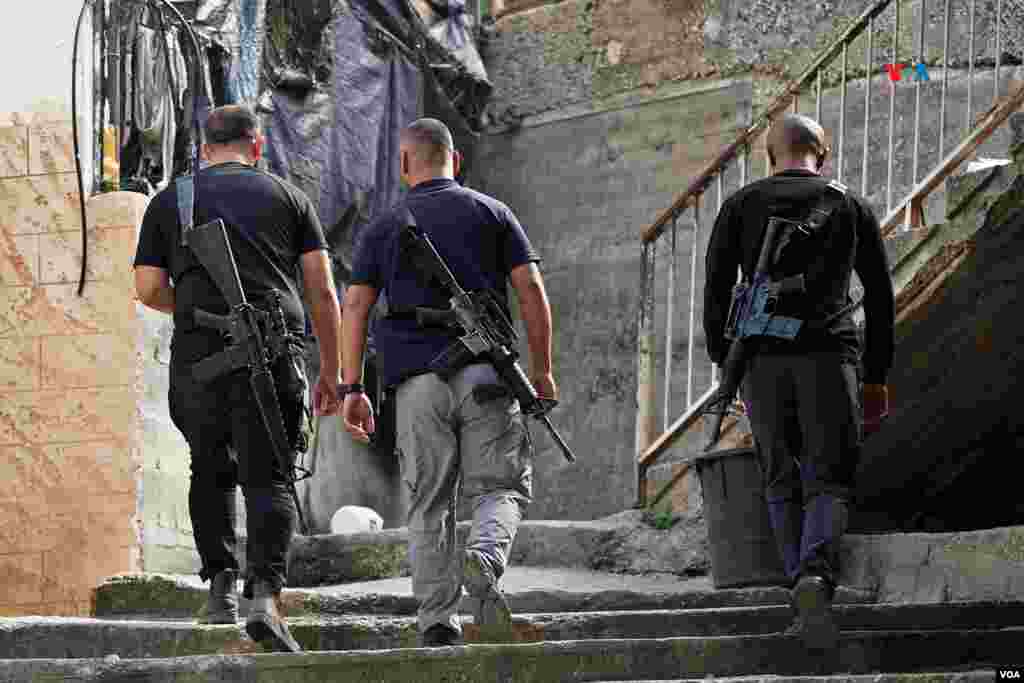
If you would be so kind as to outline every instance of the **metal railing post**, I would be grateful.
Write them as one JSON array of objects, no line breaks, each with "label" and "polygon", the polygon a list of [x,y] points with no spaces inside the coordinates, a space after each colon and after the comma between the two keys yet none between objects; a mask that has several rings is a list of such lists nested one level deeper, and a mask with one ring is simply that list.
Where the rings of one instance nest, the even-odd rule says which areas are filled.
[{"label": "metal railing post", "polygon": [[700,208],[702,195],[696,195],[694,203],[694,221],[693,242],[691,256],[691,270],[689,298],[690,299],[688,345],[687,380],[687,391],[686,395],[687,405],[691,405],[693,398],[695,342],[695,329],[696,321],[695,316],[696,288],[697,284],[696,277],[698,260],[701,214]]},{"label": "metal railing post", "polygon": [[[720,214],[722,206],[724,202],[724,168],[717,178],[717,197],[715,218],[717,221],[717,216]],[[712,363],[712,374],[711,379],[713,384],[718,382],[718,366]]]},{"label": "metal railing post", "polygon": [[677,233],[678,215],[672,220],[666,307],[666,344],[664,370],[663,403],[664,410],[663,419],[663,430],[668,428],[671,421],[670,403],[671,399],[673,355],[673,337],[675,318],[676,274],[677,266]]},{"label": "metal railing post", "polygon": [[819,124],[821,123],[822,109],[822,71],[818,70],[816,78],[816,90],[815,119]]},{"label": "metal railing post", "polygon": [[944,21],[943,66],[943,79],[941,95],[940,112],[940,123],[939,156],[940,160],[944,157],[945,147],[946,105],[947,101],[949,69],[949,52],[951,17],[951,0],[945,0]]},{"label": "metal railing post", "polygon": [[844,171],[844,156],[846,117],[847,78],[848,62],[848,43],[844,43],[842,51],[841,80],[840,105],[840,114],[839,135],[837,161],[837,178],[840,183],[843,181]]},{"label": "metal railing post", "polygon": [[866,198],[868,194],[868,175],[870,140],[871,91],[873,76],[873,39],[874,19],[870,18],[868,25],[868,29],[866,57],[866,67],[864,121],[863,134],[862,163],[861,195]]},{"label": "metal railing post", "polygon": [[[922,87],[922,80],[919,74],[915,74],[915,104],[913,162],[913,179],[912,184],[916,184],[919,176],[920,154],[920,122]],[[919,63],[924,63],[926,19],[927,15],[926,0],[920,0],[920,10],[921,14],[918,57]]]},{"label": "metal railing post", "polygon": [[[635,451],[639,457],[655,439],[654,393],[655,353],[654,315],[655,303],[654,289],[657,241],[644,243],[642,250],[642,281],[638,314],[637,351],[637,410],[635,434]],[[638,467],[635,472],[638,487],[636,500],[641,501],[644,486],[640,478],[646,473]]]},{"label": "metal railing post", "polygon": [[995,66],[993,78],[993,97],[992,102],[994,106],[997,101],[999,94],[999,77],[1001,65],[1002,49],[1001,41],[1002,27],[1002,10],[1003,0],[997,0],[996,9],[995,32]]},{"label": "metal railing post", "polygon": [[966,119],[966,132],[969,132],[973,127],[973,113],[972,109],[973,103],[973,86],[974,72],[975,52],[976,0],[970,0],[969,38],[969,42],[967,94]]},{"label": "metal railing post", "polygon": [[[890,78],[890,86],[891,94],[890,99],[888,157],[886,201],[887,213],[892,209],[893,178],[894,170],[895,128],[896,106],[896,82]],[[899,0],[895,4],[895,25],[893,37],[892,64],[896,65],[898,56],[899,28],[899,19],[900,15]]]}]

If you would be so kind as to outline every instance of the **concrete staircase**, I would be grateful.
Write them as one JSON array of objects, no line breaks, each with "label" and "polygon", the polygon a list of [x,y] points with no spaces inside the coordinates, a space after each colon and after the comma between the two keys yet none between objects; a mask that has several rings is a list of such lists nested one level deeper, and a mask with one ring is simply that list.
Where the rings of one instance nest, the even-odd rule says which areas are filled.
[{"label": "concrete staircase", "polygon": [[[942,492],[999,446],[981,442],[990,433],[1011,444],[1017,441],[1021,421],[1010,397],[1024,361],[1019,349],[1022,332],[1013,317],[1004,314],[1016,308],[1020,275],[1013,267],[1024,255],[1024,215],[1019,211],[1024,193],[1024,112],[1009,117],[1010,145],[1003,155],[1008,164],[972,170],[965,164],[962,173],[945,180],[943,216],[926,216],[931,222],[926,228],[890,234],[885,241],[896,297],[896,355],[890,379],[890,419],[879,433],[865,441],[858,491],[862,504],[854,519],[855,530],[874,533],[924,528],[909,522],[925,507],[943,508]],[[703,450],[705,421],[698,418],[647,472],[646,493],[658,511],[691,516],[700,506],[695,470],[688,463]],[[753,444],[747,419],[729,417],[724,424],[721,449]],[[983,508],[973,511],[966,529],[1017,523],[1023,507],[1004,514],[984,515]],[[989,478],[1005,479],[1007,458],[988,457]],[[1000,503],[1010,494],[999,488]],[[863,311],[857,311],[856,320],[863,322]]]},{"label": "concrete staircase", "polygon": [[[513,683],[568,681],[674,680],[770,676],[775,681],[811,677],[848,681],[858,680],[916,682],[993,680],[995,668],[1018,665],[1024,637],[1024,557],[1019,552],[1024,529],[1017,527],[966,534],[919,534],[846,538],[847,569],[835,610],[843,632],[839,649],[829,654],[808,654],[797,639],[781,634],[792,618],[786,590],[773,586],[715,590],[708,576],[684,577],[668,573],[626,574],[593,570],[636,521],[622,516],[594,522],[527,522],[516,564],[503,581],[515,614],[514,643],[485,643],[469,617],[465,618],[465,647],[416,649],[415,607],[407,574],[404,531],[375,534],[303,538],[294,548],[293,570],[307,587],[286,589],[283,603],[292,631],[307,652],[299,655],[264,653],[236,626],[195,626],[190,617],[204,600],[205,588],[196,577],[145,575],[114,577],[95,589],[92,618],[0,618],[0,681],[331,681],[469,681]],[[330,583],[316,586],[311,553],[316,553]],[[352,562],[353,558],[380,557],[385,547],[393,563]],[[556,566],[547,549],[564,543],[561,566]],[[673,530],[656,530],[670,546]],[[339,566],[358,568],[345,576]]]}]

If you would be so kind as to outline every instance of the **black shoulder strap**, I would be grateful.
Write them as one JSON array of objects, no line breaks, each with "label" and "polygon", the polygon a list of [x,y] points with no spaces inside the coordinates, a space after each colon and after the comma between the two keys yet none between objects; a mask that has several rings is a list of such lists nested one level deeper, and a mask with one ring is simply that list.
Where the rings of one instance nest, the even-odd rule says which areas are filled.
[{"label": "black shoulder strap", "polygon": [[175,180],[177,199],[177,204],[181,233],[181,246],[185,248],[188,244],[188,234],[194,226],[194,211],[195,207],[194,196],[194,183],[193,176],[189,175],[183,175]]},{"label": "black shoulder strap", "polygon": [[826,190],[816,204],[812,207],[803,223],[803,227],[807,232],[809,236],[815,235],[829,220],[833,214],[845,201],[848,188],[838,181],[832,180],[826,186]]}]

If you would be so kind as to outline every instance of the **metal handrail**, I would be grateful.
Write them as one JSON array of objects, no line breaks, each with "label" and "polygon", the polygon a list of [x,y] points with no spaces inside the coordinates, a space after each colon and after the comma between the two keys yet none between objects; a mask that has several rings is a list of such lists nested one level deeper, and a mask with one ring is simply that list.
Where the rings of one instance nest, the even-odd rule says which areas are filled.
[{"label": "metal handrail", "polygon": [[[717,367],[712,369],[710,388],[695,399],[693,382],[697,257],[700,240],[702,198],[716,179],[719,210],[723,201],[723,179],[729,166],[738,160],[741,187],[746,184],[752,144],[768,129],[774,119],[789,107],[799,112],[799,93],[813,84],[816,95],[815,114],[821,117],[823,71],[839,58],[842,65],[836,177],[843,181],[848,57],[850,44],[867,30],[864,147],[862,151],[861,194],[868,195],[868,124],[871,108],[871,80],[877,71],[873,61],[875,19],[885,10],[895,4],[892,40],[892,63],[897,63],[900,34],[900,1],[878,0],[862,12],[856,20],[795,79],[789,82],[752,124],[746,128],[692,180],[686,190],[641,233],[644,272],[638,329],[638,365],[636,447],[637,504],[644,505],[646,472],[700,416],[718,387]],[[985,114],[975,119],[972,114],[976,54],[974,50],[977,0],[969,0],[970,24],[967,96],[968,125],[963,140],[947,154],[945,130],[949,71],[950,26],[952,21],[951,0],[931,0],[944,6],[942,94],[938,153],[941,160],[923,179],[919,179],[921,97],[922,79],[915,79],[912,189],[894,204],[896,86],[889,93],[888,169],[885,187],[886,216],[881,223],[883,237],[891,235],[901,224],[906,230],[923,225],[923,201],[947,178],[1017,109],[1024,105],[1024,86],[999,101],[1003,1],[997,0],[995,12],[996,34],[992,105]],[[679,218],[692,207],[695,215],[691,259],[686,408],[682,415],[669,425],[673,353],[674,296],[677,264],[676,247]],[[656,337],[654,326],[655,298],[655,264],[658,241],[670,226],[672,239],[668,269],[669,290],[663,396],[665,418],[660,433],[654,429],[654,380]],[[926,0],[920,0],[921,19],[916,54],[924,55],[926,42]]]},{"label": "metal handrail", "polygon": [[795,79],[791,81],[766,109],[762,115],[698,174],[687,189],[652,224],[642,231],[642,241],[646,243],[658,239],[672,220],[692,205],[693,201],[729,163],[737,158],[741,150],[767,130],[774,118],[790,106],[801,90],[838,56],[842,54],[846,45],[858,37],[874,18],[892,4],[893,0],[878,0],[869,7],[824,51]]}]

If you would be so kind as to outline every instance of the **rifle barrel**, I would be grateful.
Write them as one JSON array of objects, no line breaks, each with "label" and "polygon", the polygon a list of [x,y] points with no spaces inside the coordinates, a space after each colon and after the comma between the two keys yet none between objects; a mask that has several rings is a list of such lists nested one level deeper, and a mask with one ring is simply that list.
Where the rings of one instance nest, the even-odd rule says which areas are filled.
[{"label": "rifle barrel", "polygon": [[546,427],[552,437],[560,448],[565,459],[570,463],[574,463],[576,459],[569,447],[551,422],[547,415],[541,414],[536,416]]}]

